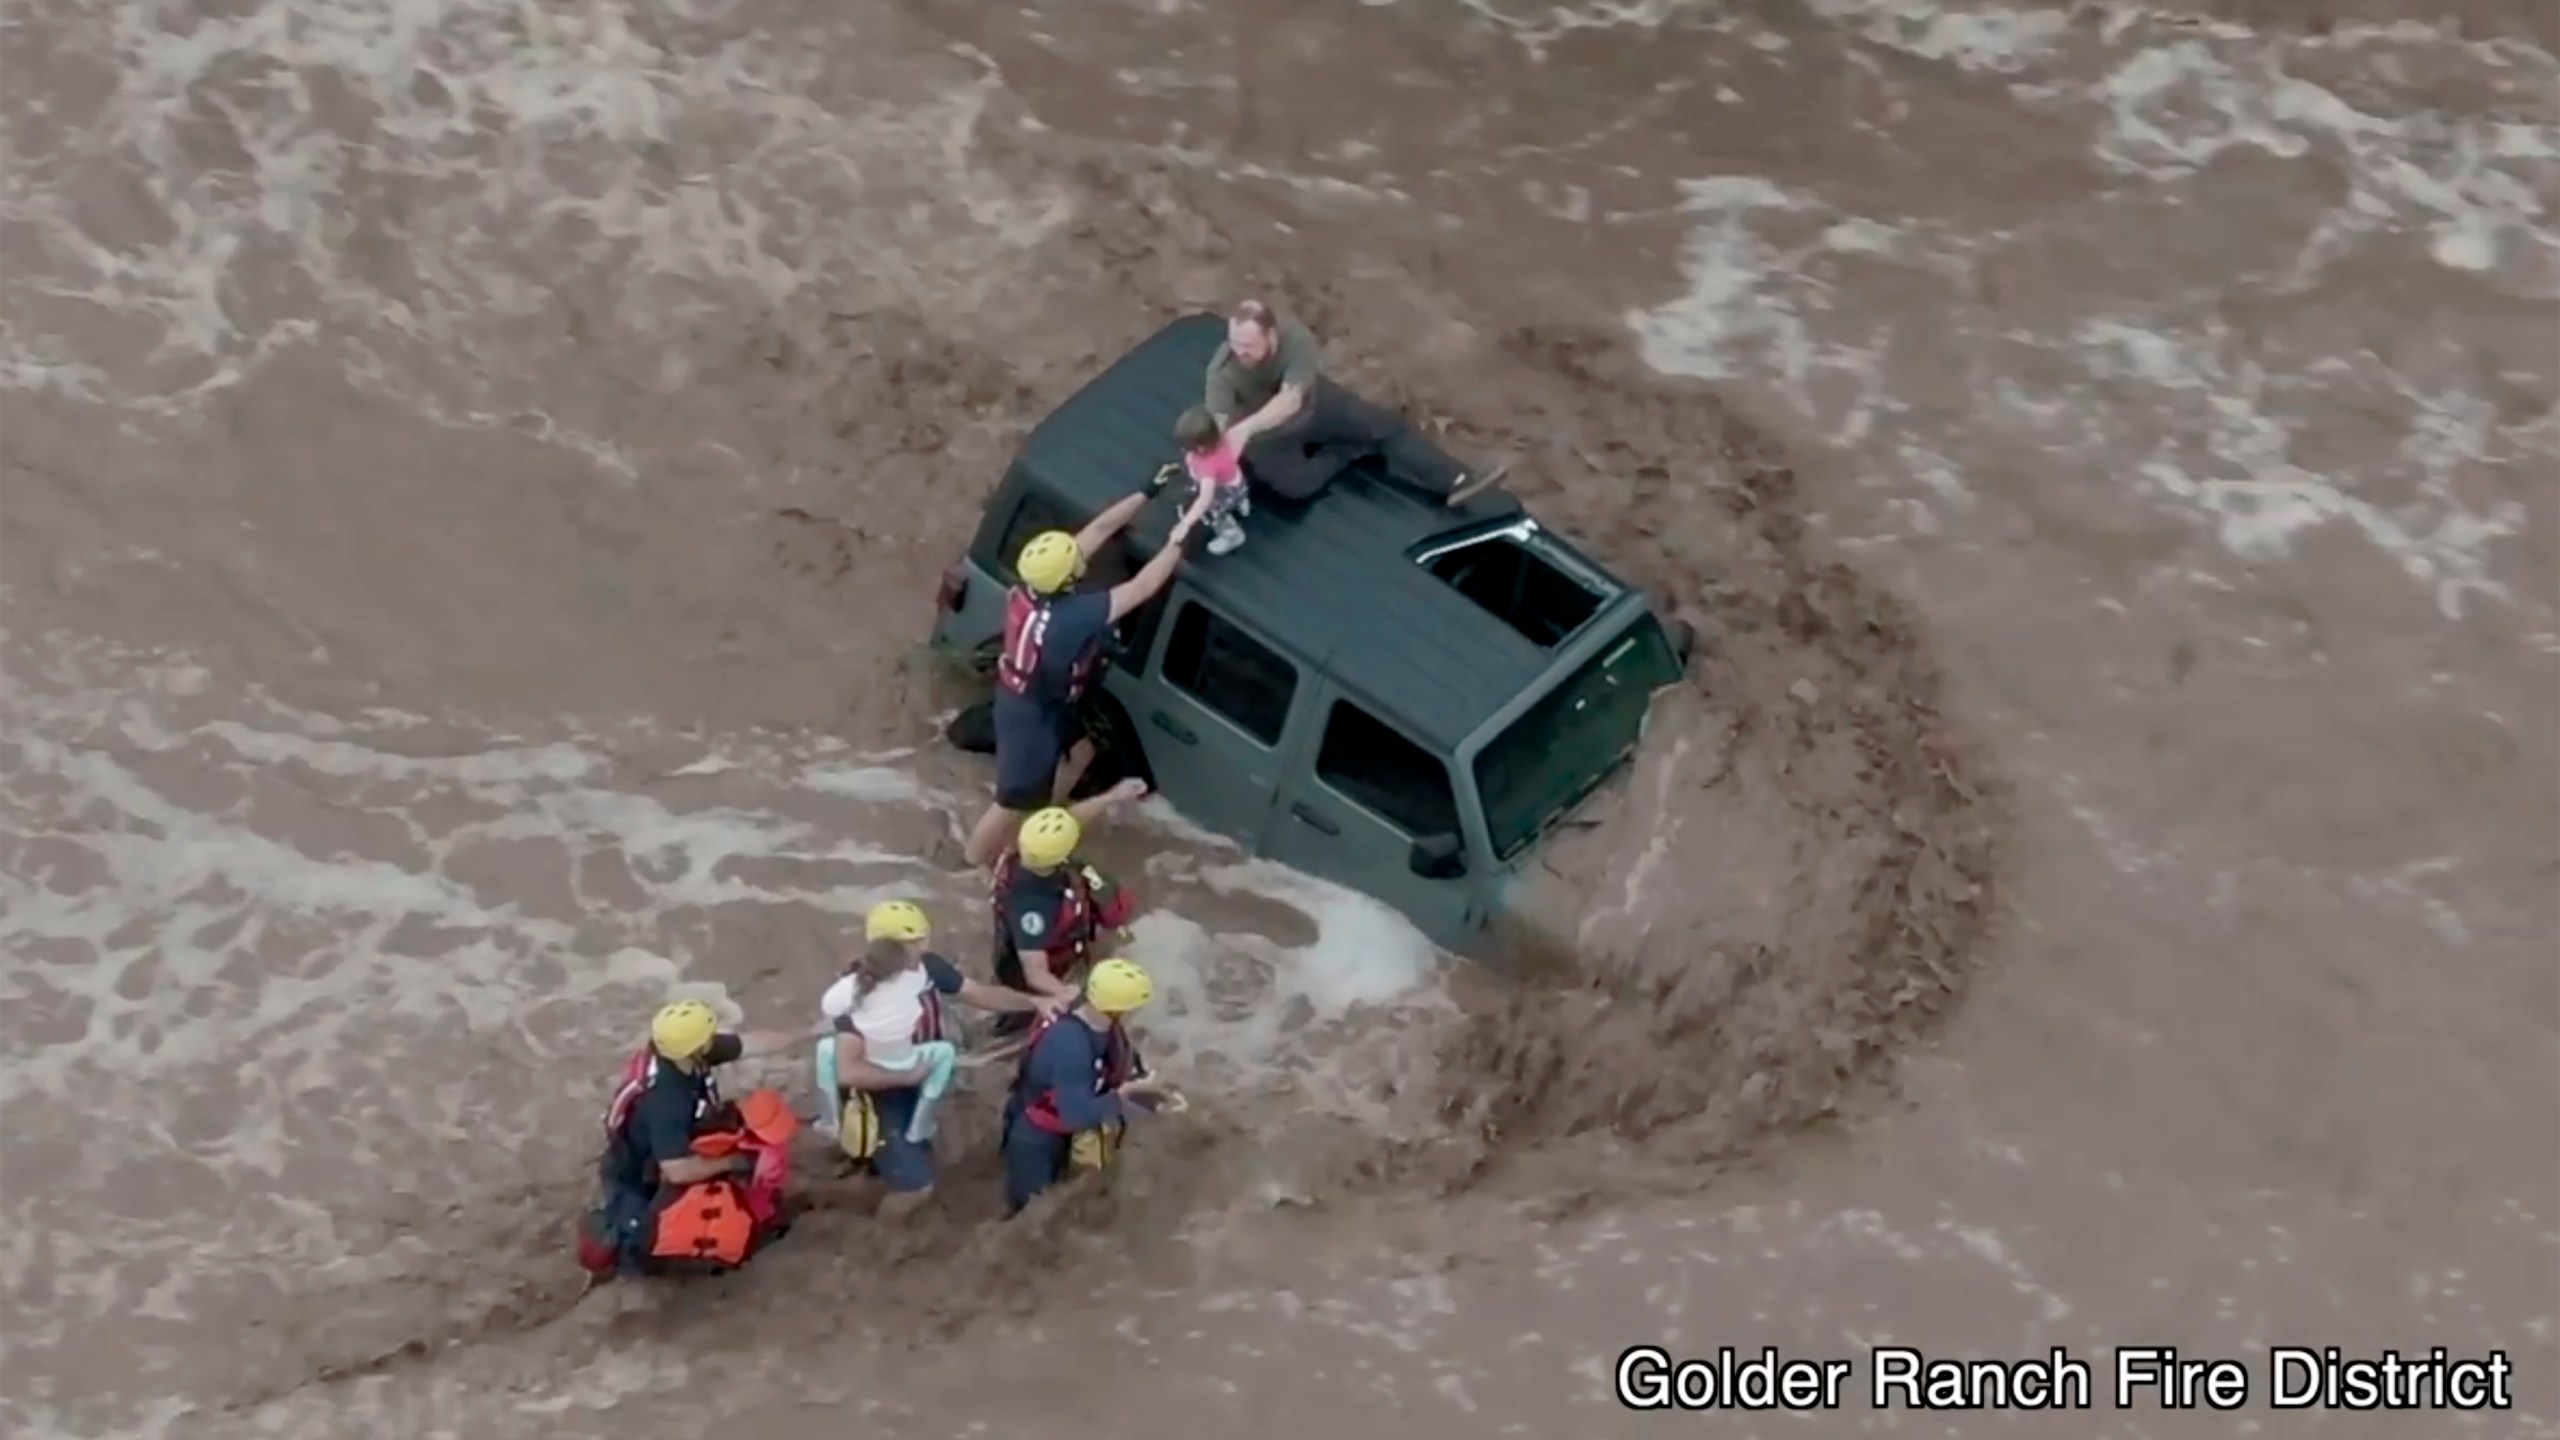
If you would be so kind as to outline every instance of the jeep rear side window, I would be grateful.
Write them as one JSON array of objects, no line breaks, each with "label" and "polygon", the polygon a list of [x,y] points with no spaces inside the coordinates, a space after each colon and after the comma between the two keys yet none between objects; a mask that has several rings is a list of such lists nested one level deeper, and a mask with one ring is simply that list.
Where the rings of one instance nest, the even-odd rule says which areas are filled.
[{"label": "jeep rear side window", "polygon": [[1186,602],[1175,622],[1163,661],[1162,678],[1188,693],[1268,747],[1279,743],[1298,679],[1295,666],[1237,626],[1218,617],[1197,601]]},{"label": "jeep rear side window", "polygon": [[[1081,525],[1060,505],[1026,487],[999,542],[992,569],[1008,584],[1019,582],[1013,565],[1023,546],[1035,535],[1051,529],[1076,530]],[[1122,650],[1115,663],[1132,674],[1142,674],[1165,603],[1161,598],[1128,615],[1118,628]],[[1109,588],[1129,578],[1135,571],[1125,539],[1116,536],[1096,553],[1085,578],[1074,587],[1081,592]]]},{"label": "jeep rear side window", "polygon": [[1022,489],[1014,510],[996,544],[991,567],[1010,584],[1018,580],[1014,567],[1023,546],[1035,535],[1051,529],[1075,529],[1071,519],[1062,507],[1026,486]]},{"label": "jeep rear side window", "polygon": [[[1023,546],[1036,535],[1049,530],[1077,531],[1083,524],[1047,496],[1026,488],[1000,539],[991,568],[1009,584],[1019,581],[1014,566]],[[1078,590],[1106,588],[1128,579],[1134,572],[1125,540],[1116,536],[1096,553]]]},{"label": "jeep rear side window", "polygon": [[1449,772],[1441,760],[1349,701],[1336,701],[1331,711],[1314,771],[1324,783],[1414,837],[1458,833],[1457,804]]}]

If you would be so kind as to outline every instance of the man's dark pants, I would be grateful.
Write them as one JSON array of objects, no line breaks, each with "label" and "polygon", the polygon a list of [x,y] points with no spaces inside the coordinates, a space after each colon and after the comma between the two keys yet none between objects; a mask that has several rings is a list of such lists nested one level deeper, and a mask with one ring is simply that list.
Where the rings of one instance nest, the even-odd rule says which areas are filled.
[{"label": "man's dark pants", "polygon": [[1387,478],[1401,487],[1442,502],[1464,477],[1464,470],[1425,441],[1402,417],[1319,378],[1300,414],[1284,425],[1249,442],[1242,457],[1250,478],[1285,500],[1304,501],[1316,496],[1342,469],[1366,455],[1377,454],[1384,462]]}]

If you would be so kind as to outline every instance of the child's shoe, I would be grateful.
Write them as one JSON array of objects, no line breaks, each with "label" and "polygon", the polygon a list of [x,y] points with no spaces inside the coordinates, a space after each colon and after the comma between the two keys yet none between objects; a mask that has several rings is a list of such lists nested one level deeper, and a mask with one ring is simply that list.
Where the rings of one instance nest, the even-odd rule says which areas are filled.
[{"label": "child's shoe", "polygon": [[1245,542],[1245,534],[1238,520],[1232,514],[1219,518],[1212,526],[1213,534],[1206,548],[1211,555],[1222,556],[1233,552]]}]

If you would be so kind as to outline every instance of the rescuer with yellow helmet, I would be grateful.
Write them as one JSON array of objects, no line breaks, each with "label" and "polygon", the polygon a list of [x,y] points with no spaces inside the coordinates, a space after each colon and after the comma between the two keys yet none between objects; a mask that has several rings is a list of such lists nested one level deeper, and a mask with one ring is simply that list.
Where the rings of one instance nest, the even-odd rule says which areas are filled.
[{"label": "rescuer with yellow helmet", "polygon": [[755,1162],[752,1153],[703,1154],[695,1147],[697,1136],[730,1120],[714,1074],[717,1068],[751,1054],[786,1050],[805,1042],[810,1033],[724,1031],[712,1005],[700,999],[679,999],[663,1004],[651,1018],[647,1043],[630,1056],[605,1116],[606,1148],[598,1169],[604,1195],[580,1244],[581,1259],[593,1273],[647,1273],[665,1257],[652,1253],[659,1215],[689,1190],[747,1175]]},{"label": "rescuer with yellow helmet", "polygon": [[1041,807],[1065,801],[1094,757],[1084,717],[1087,698],[1102,664],[1113,626],[1156,598],[1173,577],[1187,541],[1206,513],[1206,496],[1176,519],[1161,550],[1130,577],[1104,590],[1077,590],[1095,554],[1127,528],[1151,498],[1153,484],[1113,504],[1080,531],[1048,530],[1031,536],[1011,559],[1017,580],[1007,594],[992,713],[997,777],[995,801],[975,825],[964,849],[969,865],[984,866],[1002,849],[1011,824]]},{"label": "rescuer with yellow helmet", "polygon": [[[1114,942],[1134,919],[1135,899],[1078,854],[1083,839],[1085,814],[1144,793],[1134,782],[1075,807],[1051,807],[1035,812],[1022,823],[1013,845],[997,860],[992,887],[995,944],[994,973],[998,983],[1064,1004],[1074,1001],[1096,948]],[[997,1034],[1018,1033],[1024,1022],[1012,1015],[997,1021]]]},{"label": "rescuer with yellow helmet", "polygon": [[952,1085],[958,1058],[956,1037],[947,1030],[946,1003],[953,1002],[996,1014],[1019,1013],[1026,1024],[1035,1013],[1056,1011],[1063,1005],[1013,989],[968,979],[949,959],[928,949],[933,929],[923,908],[911,900],[889,900],[870,908],[864,920],[865,947],[821,1000],[821,1008],[833,1031],[814,1050],[818,1090],[833,1100],[821,1114],[820,1129],[834,1137],[844,1154],[886,1185],[885,1216],[908,1208],[930,1195],[936,1180],[935,1112]]},{"label": "rescuer with yellow helmet", "polygon": [[1036,1023],[1005,1107],[1003,1143],[1007,1213],[1019,1212],[1032,1198],[1063,1178],[1107,1166],[1116,1156],[1130,1110],[1180,1109],[1181,1097],[1148,1074],[1124,1022],[1151,1001],[1155,993],[1151,977],[1132,960],[1111,957],[1093,965],[1077,1002],[1062,1015]]}]

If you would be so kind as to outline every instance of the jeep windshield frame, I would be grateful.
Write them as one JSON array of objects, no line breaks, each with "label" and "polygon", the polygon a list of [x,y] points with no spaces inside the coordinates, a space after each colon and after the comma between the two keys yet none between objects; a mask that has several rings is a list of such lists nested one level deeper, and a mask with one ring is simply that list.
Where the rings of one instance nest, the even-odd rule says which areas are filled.
[{"label": "jeep windshield frame", "polygon": [[1468,766],[1495,858],[1506,865],[1526,851],[1619,769],[1640,742],[1655,691],[1681,677],[1682,665],[1658,618],[1645,610],[1492,735]]}]

